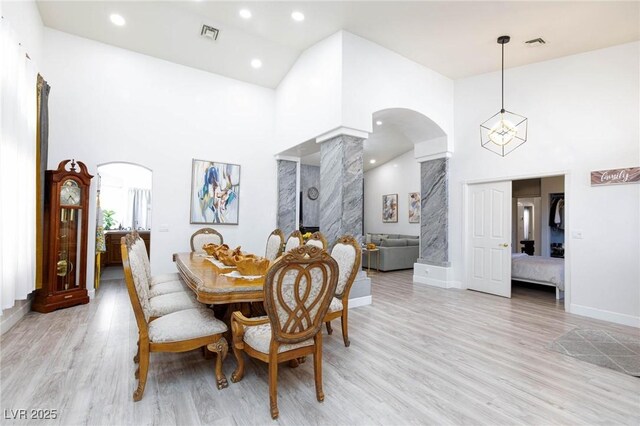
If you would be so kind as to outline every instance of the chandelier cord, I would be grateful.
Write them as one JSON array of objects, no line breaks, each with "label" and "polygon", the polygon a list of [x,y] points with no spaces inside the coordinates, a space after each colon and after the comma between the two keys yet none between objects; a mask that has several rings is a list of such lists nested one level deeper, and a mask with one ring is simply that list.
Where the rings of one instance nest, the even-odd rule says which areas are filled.
[{"label": "chandelier cord", "polygon": [[504,43],[502,43],[502,61],[501,72],[501,76],[502,92],[501,90],[502,97],[502,101],[501,112],[503,113],[505,112],[504,105]]}]

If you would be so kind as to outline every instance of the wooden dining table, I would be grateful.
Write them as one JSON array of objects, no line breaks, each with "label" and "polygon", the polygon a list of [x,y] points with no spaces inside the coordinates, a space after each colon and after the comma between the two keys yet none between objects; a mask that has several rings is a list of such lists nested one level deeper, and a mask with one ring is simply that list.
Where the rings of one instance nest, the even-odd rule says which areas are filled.
[{"label": "wooden dining table", "polygon": [[227,275],[236,271],[234,267],[226,267],[218,261],[203,253],[189,252],[191,253],[177,253],[173,255],[173,259],[182,278],[195,294],[198,301],[203,303],[216,305],[249,302],[261,302],[264,298],[263,292],[264,282],[264,277],[248,279],[241,276],[236,277]]}]

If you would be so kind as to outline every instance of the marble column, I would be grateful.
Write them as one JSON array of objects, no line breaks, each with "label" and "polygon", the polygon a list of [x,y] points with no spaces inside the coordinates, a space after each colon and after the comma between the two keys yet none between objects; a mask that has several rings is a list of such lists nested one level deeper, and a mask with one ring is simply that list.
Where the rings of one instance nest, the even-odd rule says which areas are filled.
[{"label": "marble column", "polygon": [[277,216],[277,227],[282,230],[286,237],[296,229],[297,196],[297,170],[298,164],[296,161],[282,160],[278,159],[277,164],[278,203]]},{"label": "marble column", "polygon": [[420,254],[418,262],[437,266],[446,267],[450,266],[448,254],[448,157],[421,162],[421,231]]},{"label": "marble column", "polygon": [[358,238],[363,235],[363,143],[364,139],[347,135],[340,135],[321,143],[320,190],[320,229],[331,245],[340,236],[344,234],[350,234]]}]

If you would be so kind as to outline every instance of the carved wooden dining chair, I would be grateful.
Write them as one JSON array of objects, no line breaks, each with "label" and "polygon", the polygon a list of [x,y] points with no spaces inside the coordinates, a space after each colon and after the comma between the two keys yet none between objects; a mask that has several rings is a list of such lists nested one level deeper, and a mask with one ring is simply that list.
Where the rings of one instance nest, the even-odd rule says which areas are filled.
[{"label": "carved wooden dining chair", "polygon": [[151,273],[150,263],[145,242],[139,235],[137,231],[132,231],[130,235],[134,242],[132,248],[140,257],[143,262],[146,274],[148,279],[150,290],[149,297],[153,297],[161,295],[185,291],[190,291],[178,273],[169,273],[152,276]]},{"label": "carved wooden dining chair", "polygon": [[271,261],[275,260],[277,258],[282,254],[284,243],[284,236],[283,232],[279,229],[275,229],[269,236],[267,240],[265,253],[265,257]]},{"label": "carved wooden dining chair", "polygon": [[211,243],[219,245],[223,243],[223,237],[219,232],[212,228],[201,228],[194,233],[191,237],[190,241],[191,251],[193,252],[204,253],[204,250],[202,249],[203,245]]},{"label": "carved wooden dining chair", "polygon": [[348,336],[348,311],[349,293],[355,279],[360,269],[361,261],[361,250],[359,245],[355,238],[349,235],[344,235],[337,240],[331,252],[332,258],[336,260],[339,268],[339,275],[334,299],[332,298],[328,312],[324,319],[327,329],[328,334],[332,334],[331,320],[341,318],[342,333],[345,346],[348,347],[350,343]]},{"label": "carved wooden dining chair", "polygon": [[139,366],[135,374],[138,381],[138,385],[133,395],[134,402],[141,400],[144,392],[148,372],[150,352],[183,352],[205,347],[216,354],[215,372],[218,390],[227,386],[227,382],[222,370],[222,362],[227,355],[228,345],[222,334],[228,329],[225,323],[216,319],[212,311],[204,308],[193,308],[178,311],[153,319],[148,294],[149,290],[145,268],[142,259],[133,249],[134,240],[130,235],[121,238],[121,249],[127,289],[138,327],[139,335]]},{"label": "carved wooden dining chair", "polygon": [[287,252],[294,248],[295,248],[304,244],[304,240],[300,231],[298,230],[294,230],[288,237],[285,245],[284,252]]},{"label": "carved wooden dining chair", "polygon": [[321,232],[317,231],[312,234],[309,238],[305,244],[308,245],[313,245],[326,250],[328,246],[328,245],[327,241],[325,237]]},{"label": "carved wooden dining chair", "polygon": [[234,354],[237,360],[237,367],[231,377],[232,382],[239,382],[244,376],[244,353],[269,364],[269,390],[271,414],[273,419],[278,418],[277,390],[278,363],[297,359],[313,353],[316,396],[318,401],[324,401],[322,385],[322,324],[337,284],[338,265],[326,251],[314,246],[300,246],[286,253],[273,264],[266,275],[264,289],[264,306],[267,313],[267,317],[247,318],[240,312],[234,312],[231,319]]}]

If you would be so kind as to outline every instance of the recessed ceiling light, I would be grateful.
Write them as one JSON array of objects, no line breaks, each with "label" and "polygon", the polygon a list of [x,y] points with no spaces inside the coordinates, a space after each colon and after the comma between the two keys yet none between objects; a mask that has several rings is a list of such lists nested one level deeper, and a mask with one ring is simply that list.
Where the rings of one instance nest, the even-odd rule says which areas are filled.
[{"label": "recessed ceiling light", "polygon": [[383,124],[383,122],[379,120],[377,120],[376,122],[376,126],[377,125],[379,126]]},{"label": "recessed ceiling light", "polygon": [[250,19],[252,16],[252,14],[250,10],[248,9],[241,9],[239,12],[239,14],[242,18],[246,19]]},{"label": "recessed ceiling light", "polygon": [[251,62],[251,66],[256,69],[261,68],[262,66],[262,61],[259,59],[252,59]]},{"label": "recessed ceiling light", "polygon": [[375,159],[371,159],[369,162],[371,163],[369,164],[375,164],[376,162],[376,160]]},{"label": "recessed ceiling light", "polygon": [[392,166],[397,168],[398,166],[398,164],[392,164],[394,165]]},{"label": "recessed ceiling light", "polygon": [[298,22],[304,21],[305,17],[303,13],[298,11],[294,11],[291,15],[292,19]]},{"label": "recessed ceiling light", "polygon": [[124,26],[126,22],[124,18],[121,15],[117,14],[111,14],[110,17],[111,22],[115,25],[118,26]]}]

